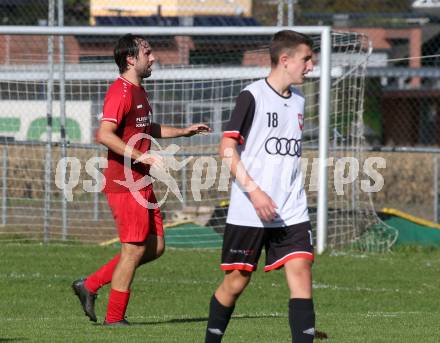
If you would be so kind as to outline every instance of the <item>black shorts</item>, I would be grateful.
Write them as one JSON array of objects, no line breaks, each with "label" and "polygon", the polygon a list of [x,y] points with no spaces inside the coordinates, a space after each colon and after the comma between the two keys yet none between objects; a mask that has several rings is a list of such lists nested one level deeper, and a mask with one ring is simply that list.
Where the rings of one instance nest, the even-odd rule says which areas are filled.
[{"label": "black shorts", "polygon": [[250,227],[226,224],[223,241],[221,265],[221,270],[239,270],[252,271],[256,270],[258,261],[264,245],[266,251],[265,272],[276,269],[282,268],[286,262],[294,258],[301,258],[313,261],[314,259],[311,225],[309,221],[282,228],[270,228]]}]

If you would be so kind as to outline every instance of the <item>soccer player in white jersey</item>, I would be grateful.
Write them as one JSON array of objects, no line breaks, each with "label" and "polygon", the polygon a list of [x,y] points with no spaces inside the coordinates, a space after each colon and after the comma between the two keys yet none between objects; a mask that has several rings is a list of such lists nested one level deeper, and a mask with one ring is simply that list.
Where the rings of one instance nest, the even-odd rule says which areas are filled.
[{"label": "soccer player in white jersey", "polygon": [[256,268],[263,246],[266,251],[265,272],[284,267],[290,294],[289,307],[289,321],[293,343],[312,343],[315,335],[315,316],[312,295],[312,281],[311,268],[314,259],[312,237],[306,198],[302,183],[302,175],[300,166],[302,133],[304,118],[304,96],[291,85],[302,85],[305,75],[313,69],[312,52],[313,41],[307,36],[287,29],[275,34],[270,45],[271,71],[268,77],[250,84],[239,95],[234,109],[221,141],[219,151],[221,156],[228,164],[234,178],[224,236],[221,267],[225,272],[224,279],[211,298],[205,343],[221,342],[237,300],[249,283],[252,273]]}]

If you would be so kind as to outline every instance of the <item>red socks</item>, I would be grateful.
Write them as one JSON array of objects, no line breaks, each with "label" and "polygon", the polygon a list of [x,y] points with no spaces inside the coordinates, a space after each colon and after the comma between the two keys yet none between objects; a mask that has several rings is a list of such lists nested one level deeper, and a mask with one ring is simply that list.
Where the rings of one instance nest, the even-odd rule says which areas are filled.
[{"label": "red socks", "polygon": [[107,309],[106,319],[105,319],[107,323],[112,323],[120,321],[124,319],[125,314],[127,307],[130,295],[130,291],[118,291],[111,288],[110,292],[108,304]]},{"label": "red socks", "polygon": [[[125,315],[130,295],[130,291],[119,291],[112,289],[110,291],[107,309],[106,322],[111,323],[123,320]],[[111,282],[113,273],[117,264],[118,264],[120,258],[120,254],[117,254],[113,259],[89,276],[86,278],[84,285],[90,292],[95,293],[103,286]]]},{"label": "red socks", "polygon": [[85,287],[92,293],[97,293],[98,289],[107,284],[111,282],[113,272],[120,258],[120,254],[117,254],[114,258],[104,265],[94,273],[87,277],[84,283]]}]

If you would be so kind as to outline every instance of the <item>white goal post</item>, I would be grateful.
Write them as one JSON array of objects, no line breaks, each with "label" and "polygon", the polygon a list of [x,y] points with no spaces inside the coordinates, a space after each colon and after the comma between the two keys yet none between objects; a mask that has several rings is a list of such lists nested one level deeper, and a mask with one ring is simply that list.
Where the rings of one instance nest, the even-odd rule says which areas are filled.
[{"label": "white goal post", "polygon": [[[43,202],[43,238],[46,242],[52,238],[61,240],[76,239],[83,241],[95,241],[82,232],[76,236],[69,231],[69,204],[50,184],[49,175],[53,180],[58,157],[72,156],[73,149],[90,148],[96,153],[99,149],[91,142],[76,141],[66,136],[66,124],[70,120],[68,106],[94,106],[87,103],[75,104],[75,91],[82,98],[86,84],[91,99],[96,80],[106,80],[107,86],[117,74],[114,63],[110,61],[75,61],[64,54],[64,48],[54,49],[53,36],[64,37],[62,45],[68,37],[76,37],[77,42],[93,36],[99,50],[99,37],[114,37],[129,33],[162,39],[190,38],[183,50],[185,54],[194,47],[197,37],[202,37],[208,41],[193,59],[201,58],[202,62],[192,66],[191,59],[182,58],[177,62],[163,63],[154,70],[146,90],[154,93],[153,105],[162,108],[185,101],[185,112],[196,118],[203,118],[204,112],[214,113],[212,125],[220,129],[238,93],[223,95],[223,89],[236,79],[244,80],[237,89],[253,80],[268,75],[268,65],[261,65],[259,58],[262,47],[255,44],[247,51],[240,51],[241,58],[251,55],[252,62],[229,65],[230,56],[225,57],[226,62],[212,64],[202,53],[210,54],[215,45],[220,55],[224,41],[217,37],[226,37],[227,45],[223,50],[239,49],[240,41],[249,42],[255,37],[268,37],[280,30],[289,27],[58,27],[0,26],[0,35],[8,52],[13,44],[19,44],[20,37],[45,37],[49,42],[42,56],[46,54],[48,63],[41,63],[41,56],[27,59],[23,62],[12,54],[0,66],[0,84],[4,85],[1,95],[0,118],[6,117],[15,104],[14,100],[20,99],[34,108],[42,105],[41,98],[47,103],[48,123],[59,115],[60,137],[55,134],[49,124],[45,125],[47,131],[38,137],[39,143],[29,134],[22,137],[17,134],[12,141],[7,139],[1,140],[6,147],[18,149],[21,144],[35,148],[42,146],[43,154],[52,161],[45,166],[45,180],[38,192],[31,191]],[[317,157],[317,195],[312,197],[316,212],[313,216],[317,235],[317,253],[322,253],[330,242],[329,247],[338,247],[357,241],[374,219],[362,220],[359,215],[370,216],[373,210],[360,205],[362,195],[356,182],[351,185],[350,194],[330,202],[329,197],[329,169],[327,165],[330,149],[337,158],[342,150],[356,156],[360,154],[363,141],[362,129],[363,91],[366,64],[370,49],[367,37],[353,33],[334,33],[328,26],[306,27],[297,26],[289,28],[302,33],[312,35],[317,43],[319,62],[310,77],[311,87],[305,85],[306,105],[308,101],[307,90],[311,92],[312,104],[308,111],[317,115],[308,125],[310,139],[303,148],[319,152],[309,157]],[[17,210],[10,210],[10,204],[17,203],[16,209],[26,208],[24,199],[12,191],[14,181],[8,166],[3,166],[3,194],[2,207],[4,232],[0,226],[0,234],[13,235],[15,230],[7,225]],[[216,144],[215,137],[209,141],[195,139],[189,149],[193,155],[204,155],[208,151],[207,147]],[[191,94],[202,92],[204,86],[213,93],[207,98],[191,98]],[[103,206],[97,199],[93,204],[95,220],[99,216]],[[188,176],[183,170],[180,176],[185,199]],[[173,98],[170,94],[176,87],[183,98]],[[69,100],[65,101],[66,81],[72,83],[69,87]],[[15,227],[20,227],[20,218],[11,221]],[[25,234],[30,224],[26,224],[18,234]],[[56,82],[58,88],[53,99],[51,93]],[[49,212],[56,212],[59,218],[54,221]],[[216,195],[208,192],[212,200],[221,199]],[[100,98],[105,91],[105,87],[98,91]],[[99,233],[103,239],[110,234]],[[176,119],[164,117],[165,122]],[[340,232],[339,226],[348,227]],[[12,125],[13,119],[4,122]],[[168,210],[176,213],[177,207]],[[61,151],[54,149],[59,144]],[[329,233],[329,224],[334,228]],[[335,204],[329,210],[329,203]],[[359,226],[350,230],[350,226]],[[71,154],[65,149],[72,149]],[[331,57],[338,56],[337,61]],[[73,129],[68,133],[74,135]]]}]

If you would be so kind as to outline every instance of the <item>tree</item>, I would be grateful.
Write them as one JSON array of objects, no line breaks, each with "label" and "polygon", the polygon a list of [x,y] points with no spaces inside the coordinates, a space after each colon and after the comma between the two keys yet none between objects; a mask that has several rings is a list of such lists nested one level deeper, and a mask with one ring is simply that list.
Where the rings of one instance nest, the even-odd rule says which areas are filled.
[{"label": "tree", "polygon": [[[0,5],[0,19],[2,25],[40,25],[48,20],[48,1],[16,0]],[[88,25],[89,21],[89,14],[90,0],[64,0],[64,21],[65,25]],[[57,17],[57,8],[55,11],[55,21]],[[55,6],[57,5],[58,1],[54,0]]]},{"label": "tree", "polygon": [[64,0],[64,5],[65,25],[89,25],[90,9],[90,0]]}]

